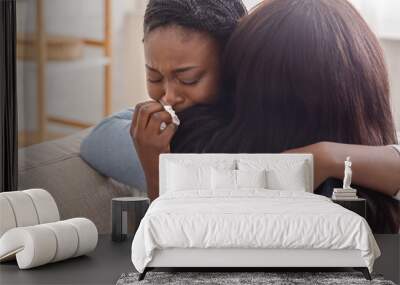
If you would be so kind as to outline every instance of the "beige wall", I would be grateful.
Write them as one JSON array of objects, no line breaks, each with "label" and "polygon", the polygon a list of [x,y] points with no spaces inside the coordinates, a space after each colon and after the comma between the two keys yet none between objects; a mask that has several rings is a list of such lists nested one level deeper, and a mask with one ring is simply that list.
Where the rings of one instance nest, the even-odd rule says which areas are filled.
[{"label": "beige wall", "polygon": [[381,43],[384,50],[385,55],[387,63],[389,74],[390,85],[391,101],[393,112],[394,117],[397,129],[400,130],[400,37],[399,40],[382,40]]},{"label": "beige wall", "polygon": [[148,99],[146,88],[143,46],[142,42],[143,34],[142,30],[143,20],[143,16],[137,13],[126,15],[121,29],[115,37],[119,40],[114,42],[113,63],[114,72],[113,73],[113,93],[115,94],[113,97],[112,108],[113,112],[116,112],[127,107],[133,106],[140,102]]}]

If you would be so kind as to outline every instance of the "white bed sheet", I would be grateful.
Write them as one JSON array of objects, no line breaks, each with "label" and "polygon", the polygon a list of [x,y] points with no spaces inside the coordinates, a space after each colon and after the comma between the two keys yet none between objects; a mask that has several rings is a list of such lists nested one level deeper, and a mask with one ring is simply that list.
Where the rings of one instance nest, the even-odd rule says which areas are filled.
[{"label": "white bed sheet", "polygon": [[162,195],[153,202],[141,222],[132,244],[132,261],[136,269],[141,273],[152,259],[155,249],[178,248],[243,248],[304,249],[360,249],[360,253],[371,273],[374,261],[380,255],[380,251],[369,227],[364,218],[334,203],[326,197],[306,192],[257,189],[243,189],[239,191],[221,191],[218,196],[205,194],[203,191],[200,196],[198,191],[173,192]]}]

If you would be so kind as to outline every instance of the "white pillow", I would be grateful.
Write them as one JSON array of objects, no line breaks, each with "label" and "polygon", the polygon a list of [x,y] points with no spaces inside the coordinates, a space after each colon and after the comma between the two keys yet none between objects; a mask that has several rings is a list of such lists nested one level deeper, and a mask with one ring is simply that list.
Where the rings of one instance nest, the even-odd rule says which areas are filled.
[{"label": "white pillow", "polygon": [[212,168],[211,173],[211,188],[214,190],[224,189],[227,190],[237,190],[243,188],[267,188],[267,180],[266,173],[265,169],[259,170],[250,170],[252,171],[240,170],[218,169]]},{"label": "white pillow", "polygon": [[267,188],[275,190],[307,191],[311,182],[309,178],[309,171],[310,171],[308,163],[304,160],[279,160],[249,159],[238,159],[238,166],[239,170],[260,170],[265,169],[267,172]]},{"label": "white pillow", "polygon": [[236,170],[224,169],[220,169],[212,168],[211,171],[211,189],[216,190],[220,189],[224,189],[235,190],[236,188]]},{"label": "white pillow", "polygon": [[270,189],[286,190],[301,191],[306,192],[308,188],[308,180],[306,174],[305,176],[306,170],[306,162],[302,162],[297,164],[291,165],[294,167],[280,169],[278,168],[273,169],[268,172],[268,185]]},{"label": "white pillow", "polygon": [[203,166],[194,166],[188,167],[181,164],[173,163],[168,164],[168,172],[167,187],[168,191],[182,191],[189,190],[210,189],[210,173],[211,167]]},{"label": "white pillow", "polygon": [[236,160],[232,159],[197,159],[193,160],[185,158],[187,159],[171,159],[167,160],[165,165],[166,173],[166,192],[173,191],[198,190],[211,190],[211,167],[218,169],[235,169],[236,164]]},{"label": "white pillow", "polygon": [[236,170],[237,182],[237,187],[240,188],[267,188],[267,172],[264,168],[260,170],[250,170],[252,171],[244,170]]}]

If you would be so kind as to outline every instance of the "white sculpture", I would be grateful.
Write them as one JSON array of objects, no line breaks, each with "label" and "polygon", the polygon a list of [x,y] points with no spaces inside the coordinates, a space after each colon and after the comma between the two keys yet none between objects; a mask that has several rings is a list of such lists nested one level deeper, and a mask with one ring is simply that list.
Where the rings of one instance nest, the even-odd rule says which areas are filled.
[{"label": "white sculpture", "polygon": [[343,185],[343,189],[352,189],[354,188],[351,188],[352,172],[351,165],[352,167],[352,161],[351,163],[350,157],[347,157],[345,162],[344,163],[345,167],[344,176]]}]

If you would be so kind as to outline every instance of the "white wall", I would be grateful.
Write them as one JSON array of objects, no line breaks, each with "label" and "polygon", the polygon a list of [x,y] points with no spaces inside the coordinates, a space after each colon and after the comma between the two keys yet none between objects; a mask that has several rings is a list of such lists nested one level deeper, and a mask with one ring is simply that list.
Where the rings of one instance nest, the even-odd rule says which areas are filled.
[{"label": "white wall", "polygon": [[361,14],[379,38],[384,51],[389,73],[391,99],[393,111],[397,129],[400,130],[400,60],[400,1],[396,0],[381,0],[377,1],[373,0],[349,0],[359,10]]},{"label": "white wall", "polygon": [[381,40],[382,48],[383,46],[384,51],[389,72],[390,87],[391,101],[393,112],[394,117],[397,129],[400,131],[400,39],[398,40]]}]

